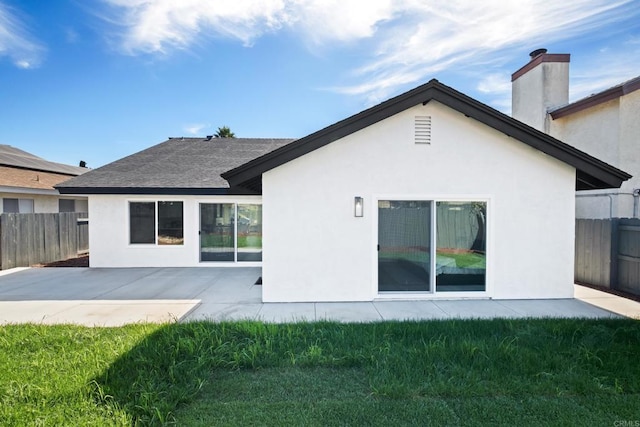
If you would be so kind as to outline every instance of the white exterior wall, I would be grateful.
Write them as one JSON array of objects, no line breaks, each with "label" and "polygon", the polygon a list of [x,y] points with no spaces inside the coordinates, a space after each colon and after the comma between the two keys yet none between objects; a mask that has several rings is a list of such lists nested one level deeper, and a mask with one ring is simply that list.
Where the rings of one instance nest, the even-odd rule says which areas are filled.
[{"label": "white exterior wall", "polygon": [[[550,131],[551,135],[583,151],[633,175],[631,179],[625,181],[619,189],[578,192],[576,203],[576,218],[605,218],[616,217],[625,218],[634,216],[634,203],[638,205],[637,196],[633,197],[634,190],[640,188],[640,141],[638,137],[640,133],[640,89],[621,97],[552,121]],[[639,207],[635,206],[635,216]]]},{"label": "white exterior wall", "polygon": [[[30,199],[34,201],[34,213],[59,213],[59,205],[58,201],[61,197],[58,195],[45,195],[34,193],[7,192],[7,193],[0,192],[0,213],[2,210],[2,201],[4,198],[21,199]],[[79,212],[86,212],[86,206],[87,200],[86,199],[77,199],[76,206],[84,204],[85,210],[76,210]]]},{"label": "white exterior wall", "polygon": [[[575,169],[528,146],[432,100],[427,106],[416,106],[263,174],[263,301],[369,301],[377,298],[377,199],[484,200],[488,201],[487,259],[487,291],[465,294],[474,297],[511,298],[569,298],[573,296],[574,224]],[[414,119],[416,115],[432,115],[432,144],[414,145]],[[364,218],[354,218],[354,196],[364,197]],[[449,293],[427,296],[451,298],[457,295]]]},{"label": "white exterior wall", "polygon": [[[200,196],[124,195],[89,195],[89,231],[90,267],[181,267],[204,266],[244,266],[259,265],[259,263],[243,262],[239,263],[207,262],[200,263],[199,244],[199,203],[229,203],[240,202],[260,204],[262,198],[254,196]],[[183,201],[184,245],[129,244],[129,203],[137,201]]]}]

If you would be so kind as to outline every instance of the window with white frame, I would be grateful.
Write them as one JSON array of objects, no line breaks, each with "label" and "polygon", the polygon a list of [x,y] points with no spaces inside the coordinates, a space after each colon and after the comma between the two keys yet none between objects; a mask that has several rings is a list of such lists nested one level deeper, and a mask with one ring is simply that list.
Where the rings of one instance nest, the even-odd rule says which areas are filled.
[{"label": "window with white frame", "polygon": [[75,212],[75,200],[71,199],[59,199],[59,211],[60,213],[64,213]]},{"label": "window with white frame", "polygon": [[34,213],[34,199],[3,198],[3,213]]}]

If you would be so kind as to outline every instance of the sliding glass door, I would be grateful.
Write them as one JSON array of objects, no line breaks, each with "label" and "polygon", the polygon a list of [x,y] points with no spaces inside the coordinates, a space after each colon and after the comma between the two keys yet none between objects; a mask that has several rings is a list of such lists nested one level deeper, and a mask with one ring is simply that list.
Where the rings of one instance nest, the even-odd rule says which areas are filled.
[{"label": "sliding glass door", "polygon": [[262,205],[255,205],[237,204],[237,215],[238,219],[237,228],[237,261],[262,261]]},{"label": "sliding glass door", "polygon": [[200,204],[200,261],[235,261],[235,205],[232,203],[217,203],[213,204]]},{"label": "sliding glass door", "polygon": [[487,215],[486,202],[417,201],[379,200],[378,206],[378,292],[469,292],[486,290],[486,231]]},{"label": "sliding glass door", "polygon": [[436,281],[436,292],[471,291],[485,291],[486,285],[486,202],[437,202],[436,214],[437,222],[437,241],[436,258],[437,262]]},{"label": "sliding glass door", "polygon": [[430,291],[430,257],[431,235],[431,201],[398,201],[380,200],[378,204],[378,287],[379,291]]},{"label": "sliding glass door", "polygon": [[254,204],[218,203],[201,203],[200,208],[200,262],[258,262],[262,260],[262,206]]}]

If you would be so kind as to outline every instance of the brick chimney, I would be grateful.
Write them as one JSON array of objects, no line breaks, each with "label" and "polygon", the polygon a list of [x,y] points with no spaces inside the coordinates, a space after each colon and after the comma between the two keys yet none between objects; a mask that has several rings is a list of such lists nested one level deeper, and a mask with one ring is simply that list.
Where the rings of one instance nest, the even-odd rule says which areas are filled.
[{"label": "brick chimney", "polygon": [[549,132],[549,119],[547,114],[549,110],[568,104],[569,86],[569,70],[570,54],[548,54],[546,49],[538,49],[530,53],[530,61],[512,75],[512,116],[517,119],[543,132]]}]

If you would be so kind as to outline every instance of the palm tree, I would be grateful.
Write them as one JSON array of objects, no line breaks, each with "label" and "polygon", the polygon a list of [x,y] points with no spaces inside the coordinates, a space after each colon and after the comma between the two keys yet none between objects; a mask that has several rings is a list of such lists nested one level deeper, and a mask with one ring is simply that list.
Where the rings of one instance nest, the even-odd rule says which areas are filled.
[{"label": "palm tree", "polygon": [[217,138],[235,138],[235,134],[231,131],[229,127],[225,126],[221,127],[218,127],[218,131],[213,135]]}]

